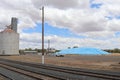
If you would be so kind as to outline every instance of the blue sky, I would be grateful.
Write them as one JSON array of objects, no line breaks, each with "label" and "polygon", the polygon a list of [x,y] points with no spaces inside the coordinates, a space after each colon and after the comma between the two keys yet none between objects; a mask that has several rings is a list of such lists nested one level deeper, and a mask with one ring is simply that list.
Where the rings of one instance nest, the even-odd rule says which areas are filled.
[{"label": "blue sky", "polygon": [[120,37],[120,31],[116,32],[115,33],[116,37]]},{"label": "blue sky", "polygon": [[[81,38],[85,38],[85,36],[81,36],[76,34],[69,30],[64,28],[60,28],[52,26],[46,23],[45,22],[44,28],[44,32],[45,36],[52,35],[56,35],[62,37],[68,37]],[[41,31],[42,27],[42,24],[38,23],[37,24],[34,28],[32,28],[24,29],[23,32],[26,33],[42,33],[42,29]]]},{"label": "blue sky", "polygon": [[90,3],[90,7],[93,8],[99,9],[103,4],[104,3],[94,3],[94,0],[91,0]]}]

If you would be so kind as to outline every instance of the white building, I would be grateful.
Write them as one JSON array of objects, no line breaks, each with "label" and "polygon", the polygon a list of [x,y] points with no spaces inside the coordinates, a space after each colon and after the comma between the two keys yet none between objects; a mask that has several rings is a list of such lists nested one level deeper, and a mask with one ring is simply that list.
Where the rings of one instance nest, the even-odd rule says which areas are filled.
[{"label": "white building", "polygon": [[[0,55],[15,55],[19,54],[19,35],[16,31],[12,30],[12,26],[10,27],[9,27],[4,30],[0,32]],[[17,23],[16,22],[16,24],[17,24]],[[16,27],[17,27],[17,26],[16,25]]]}]

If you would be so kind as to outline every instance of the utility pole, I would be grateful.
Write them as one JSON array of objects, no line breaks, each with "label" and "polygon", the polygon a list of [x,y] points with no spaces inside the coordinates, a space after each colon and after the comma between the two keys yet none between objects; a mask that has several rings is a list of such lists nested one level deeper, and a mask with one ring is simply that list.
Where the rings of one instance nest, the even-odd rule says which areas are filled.
[{"label": "utility pole", "polygon": [[50,40],[48,40],[48,55],[50,51]]},{"label": "utility pole", "polygon": [[44,64],[44,6],[42,6],[42,64]]}]

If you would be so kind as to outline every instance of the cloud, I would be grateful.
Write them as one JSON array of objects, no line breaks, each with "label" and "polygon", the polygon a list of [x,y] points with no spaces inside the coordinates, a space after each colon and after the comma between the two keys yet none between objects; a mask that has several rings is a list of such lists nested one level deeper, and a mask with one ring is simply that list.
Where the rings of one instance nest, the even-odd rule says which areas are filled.
[{"label": "cloud", "polygon": [[84,36],[87,38],[102,39],[110,39],[116,37],[115,33],[112,31],[99,31],[101,32],[97,31],[99,32],[89,32],[78,34]]},{"label": "cloud", "polygon": [[[66,28],[75,33],[87,32],[96,31],[114,31],[119,30],[118,27],[119,23],[119,19],[114,19],[112,20],[106,19],[105,15],[106,16],[112,16],[114,17],[119,16],[120,11],[119,10],[119,5],[120,1],[119,0],[115,1],[111,0],[104,0],[106,1],[100,0],[92,0],[92,3],[88,0],[81,1],[79,0],[59,1],[53,0],[45,0],[44,4],[45,3],[46,4],[45,9],[45,21],[51,25],[52,26],[62,28]],[[34,28],[35,24],[39,22],[41,22],[41,13],[40,9],[43,2],[41,1],[43,0],[20,0],[22,1],[16,0],[11,1],[7,0],[1,0],[0,7],[0,14],[1,12],[0,19],[0,23],[4,25],[4,26],[10,24],[10,19],[13,15],[13,17],[18,17],[20,22],[19,25],[19,29],[20,33],[24,28]],[[99,4],[101,3],[103,4],[100,9],[94,9],[90,7],[91,4]]]},{"label": "cloud", "polygon": [[[93,4],[97,3],[96,4],[102,3],[103,4],[100,9],[93,9],[89,7],[81,9],[82,8],[77,9],[79,8],[72,8],[72,9],[70,8],[66,10],[62,10],[58,8],[46,8],[46,18],[48,22],[52,25],[56,26],[57,27],[64,28],[62,27],[67,28],[72,31],[78,33],[83,32],[100,31],[118,31],[119,29],[118,30],[118,25],[120,25],[119,21],[120,20],[115,18],[114,20],[105,19],[107,18],[104,16],[108,16],[109,15],[114,17],[118,16],[119,12],[119,10],[118,10],[120,6],[118,5],[120,2],[118,1],[117,1],[118,3],[116,3],[116,2],[112,4],[113,1],[105,0],[107,1],[98,0],[94,0]],[[113,7],[111,8],[108,7]],[[117,4],[117,6],[115,5]]]},{"label": "cloud", "polygon": [[[32,0],[33,4],[35,5],[36,8],[40,8],[42,5],[48,6],[53,8],[58,8],[58,9],[69,9],[69,8],[77,8],[81,6],[83,8],[83,5],[84,5],[84,8],[85,6],[88,6],[87,3],[89,2],[89,0],[86,0],[86,1],[79,1],[79,0],[61,0],[61,1],[57,1],[57,0]],[[79,5],[80,5],[80,6]],[[82,5],[82,6],[81,5]]]},{"label": "cloud", "polygon": [[120,20],[119,19],[117,20],[118,19],[115,19],[111,20],[107,22],[107,26],[110,28],[107,28],[111,31],[120,31]]},{"label": "cloud", "polygon": [[[50,40],[50,47],[58,49],[65,49],[65,48],[77,46],[81,47],[85,46],[83,47],[93,47],[105,49],[114,48],[120,48],[119,46],[120,44],[119,45],[120,41],[120,38],[111,38],[108,40],[109,39],[102,40],[98,39],[86,38],[70,38],[62,37],[55,35],[51,35],[53,36],[45,36],[45,48],[49,47],[48,46],[48,42],[46,41]],[[39,33],[30,33],[32,34],[27,33],[23,33],[22,35],[21,33],[20,42],[20,48],[31,48],[29,47],[36,48],[41,48],[41,34]]]},{"label": "cloud", "polygon": [[[85,39],[73,38],[67,38],[61,37],[56,35],[52,36],[47,35],[46,37],[46,41],[45,41],[47,44],[47,39],[49,39],[50,37],[52,44],[53,42],[53,47],[59,48],[63,48],[75,45],[86,46],[90,46],[90,45],[98,47],[98,46],[103,47],[105,47],[101,45],[105,45],[109,47],[110,47],[110,43],[113,41],[119,42],[118,39],[115,38],[115,34],[113,34],[117,31],[120,31],[119,24],[120,26],[120,19],[118,18],[116,18],[120,16],[120,9],[119,11],[120,5],[119,6],[120,2],[119,0],[114,1],[114,0],[68,0],[59,0],[61,1],[55,0],[44,0],[45,8],[45,19],[46,23],[50,24],[51,26],[61,28],[65,28],[78,35],[83,35],[87,37]],[[6,27],[3,26],[9,25],[11,21],[10,22],[11,17],[16,17],[19,19],[18,28],[20,30],[18,30],[21,35],[20,39],[21,39],[20,45],[23,47],[28,47],[27,45],[31,45],[30,47],[36,47],[34,46],[40,47],[40,45],[36,43],[41,43],[41,36],[40,38],[41,33],[24,33],[23,30],[27,28],[35,28],[36,24],[37,23],[41,23],[41,11],[40,9],[43,3],[42,0],[11,0],[13,1],[7,0],[1,0],[0,7],[0,30]],[[93,8],[92,9],[91,4],[103,4],[98,8]],[[103,40],[94,39],[99,37],[105,39],[109,38],[110,40],[103,41]],[[118,47],[116,43],[111,46],[115,47]],[[36,37],[33,39],[31,38]],[[106,17],[107,15],[107,19]]]},{"label": "cloud", "polygon": [[66,28],[74,32],[80,33],[81,32],[96,31],[101,31],[106,30],[106,23],[107,21],[104,17],[103,15],[102,17],[100,13],[98,14],[95,13],[95,14],[85,10],[78,10],[74,9],[76,10],[72,9],[68,10],[63,11],[65,10],[53,9],[47,8],[46,11],[46,19],[48,23],[57,27],[64,28]]},{"label": "cloud", "polygon": [[34,7],[32,2],[30,1],[32,0],[20,0],[22,1],[16,0],[11,1],[7,0],[1,0],[0,7],[0,15],[1,13],[0,17],[0,21],[1,25],[0,29],[1,27],[2,29],[6,27],[3,26],[10,25],[11,16],[12,17],[17,17],[19,20],[19,25],[18,23],[19,31],[20,32],[25,28],[29,28],[34,27],[37,21],[41,21],[37,19],[40,19],[39,16],[40,18],[39,13],[40,11]]}]

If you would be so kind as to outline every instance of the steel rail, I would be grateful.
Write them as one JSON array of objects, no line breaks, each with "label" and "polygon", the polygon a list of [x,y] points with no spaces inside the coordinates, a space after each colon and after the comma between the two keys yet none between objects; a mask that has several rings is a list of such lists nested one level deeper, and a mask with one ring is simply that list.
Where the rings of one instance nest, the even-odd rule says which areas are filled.
[{"label": "steel rail", "polygon": [[[6,68],[6,65],[0,65],[0,67],[4,68],[11,71],[24,75],[37,80],[45,80],[41,78],[33,75],[27,74],[17,69],[15,70],[16,69],[11,69],[8,65]],[[10,77],[6,76],[4,74],[2,75],[9,78]],[[11,78],[10,80],[12,80]]]},{"label": "steel rail", "polygon": [[[11,65],[11,62],[10,64],[7,62],[1,62],[0,60],[0,64],[6,65],[12,67],[22,70],[31,72],[32,73],[39,74],[47,77],[51,77],[55,79],[62,80],[66,80],[68,78],[64,77],[56,76],[55,74],[51,74],[43,73],[36,69],[33,69],[31,66],[29,69],[29,66],[20,65],[16,66],[14,62],[14,65]],[[42,79],[38,79],[36,80],[40,80]],[[17,71],[16,70],[16,72],[17,72]]]},{"label": "steel rail", "polygon": [[4,78],[8,80],[13,80],[11,78],[1,73],[0,74],[0,75],[4,77]]}]

